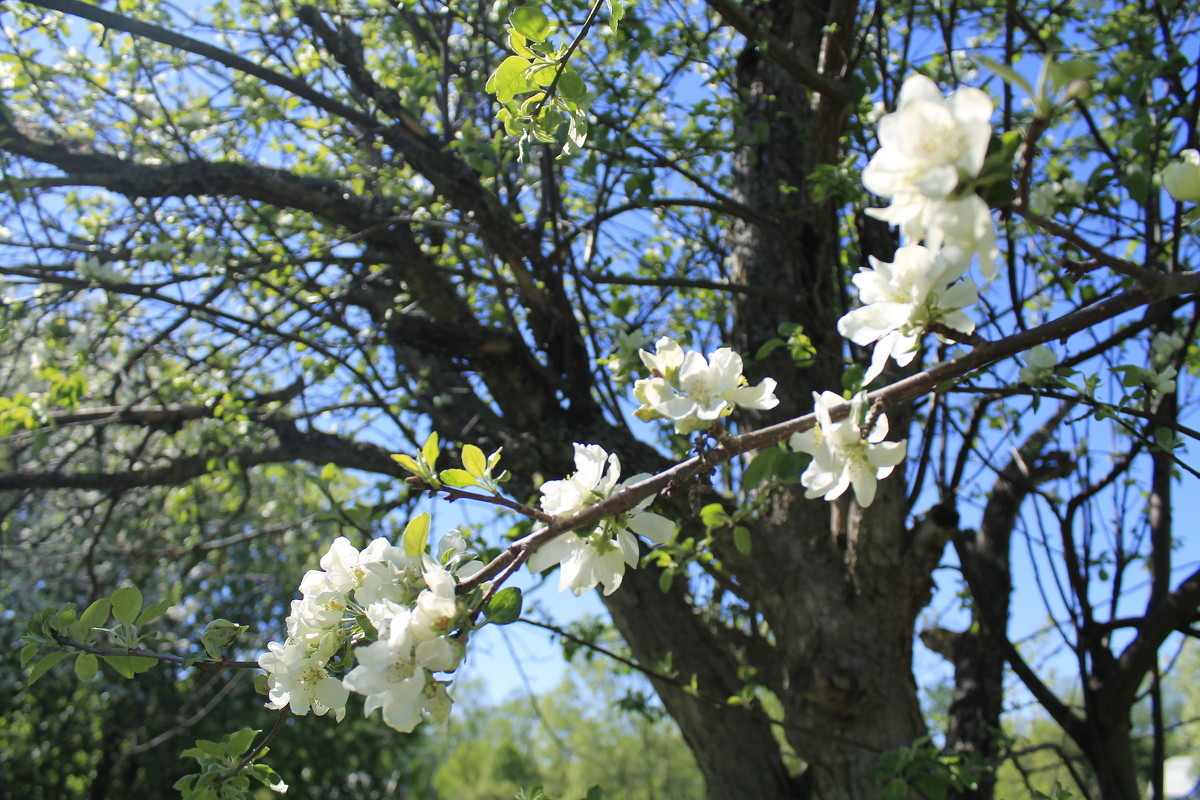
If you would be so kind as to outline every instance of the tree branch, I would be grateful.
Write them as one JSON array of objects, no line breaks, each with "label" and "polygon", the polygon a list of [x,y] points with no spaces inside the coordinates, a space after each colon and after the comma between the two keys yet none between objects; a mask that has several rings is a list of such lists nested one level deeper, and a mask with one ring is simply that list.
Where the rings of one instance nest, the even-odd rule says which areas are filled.
[{"label": "tree branch", "polygon": [[706,4],[720,15],[723,19],[763,53],[805,86],[827,97],[840,102],[848,102],[850,98],[849,88],[845,82],[820,73],[814,65],[803,58],[785,43],[758,25],[736,0],[706,0]]}]

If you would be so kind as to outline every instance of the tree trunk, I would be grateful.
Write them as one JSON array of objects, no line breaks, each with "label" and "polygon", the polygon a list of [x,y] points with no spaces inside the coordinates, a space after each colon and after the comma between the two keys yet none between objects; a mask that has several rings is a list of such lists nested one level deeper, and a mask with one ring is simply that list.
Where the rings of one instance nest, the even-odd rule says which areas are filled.
[{"label": "tree trunk", "polygon": [[[865,511],[845,497],[833,503],[804,499],[801,487],[777,488],[768,500],[768,511],[754,520],[751,551],[745,595],[768,623],[783,665],[780,686],[787,741],[806,764],[815,795],[826,800],[878,797],[875,771],[881,751],[904,746],[925,733],[911,667],[913,629],[918,612],[928,602],[931,572],[941,548],[925,549],[906,534],[903,475],[897,474],[881,484],[874,505]],[[736,160],[735,197],[755,212],[777,223],[772,229],[751,218],[735,222],[731,239],[731,274],[736,282],[772,288],[780,300],[741,296],[735,304],[735,343],[750,356],[786,322],[800,322],[818,352],[814,366],[799,369],[783,347],[755,367],[778,380],[783,405],[773,413],[790,416],[810,412],[813,391],[840,390],[843,352],[835,325],[846,304],[844,288],[834,281],[840,267],[839,226],[833,207],[813,201],[809,177],[819,164],[835,162],[845,109],[830,99],[813,95],[762,53],[750,46],[739,58],[737,76],[745,117],[742,135],[747,143]],[[805,58],[835,72],[851,25],[827,37],[827,26],[853,13],[853,4],[781,2],[762,6],[758,23]],[[887,409],[894,430],[902,435],[909,421],[908,409]]]}]

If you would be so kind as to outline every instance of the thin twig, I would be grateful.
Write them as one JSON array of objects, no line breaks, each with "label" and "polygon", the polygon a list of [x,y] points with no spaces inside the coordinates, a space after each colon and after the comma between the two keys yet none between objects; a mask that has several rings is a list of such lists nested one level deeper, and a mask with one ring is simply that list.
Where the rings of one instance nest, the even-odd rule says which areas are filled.
[{"label": "thin twig", "polygon": [[107,650],[84,644],[55,633],[54,638],[59,645],[103,657],[143,657],[198,670],[243,669],[261,669],[259,662],[235,661],[209,661],[158,653],[138,648],[133,648],[122,650]]},{"label": "thin twig", "polygon": [[284,723],[290,714],[290,707],[286,706],[280,710],[274,725],[260,743],[250,750],[242,760],[222,777],[222,781],[226,781],[232,778],[252,763],[280,733]]}]

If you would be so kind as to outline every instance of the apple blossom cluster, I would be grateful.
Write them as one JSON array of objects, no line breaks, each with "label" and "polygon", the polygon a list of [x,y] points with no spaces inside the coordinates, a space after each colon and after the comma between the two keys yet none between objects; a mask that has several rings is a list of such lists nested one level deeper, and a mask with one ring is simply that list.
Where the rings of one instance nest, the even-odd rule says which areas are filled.
[{"label": "apple blossom cluster", "polygon": [[[527,564],[535,574],[560,564],[559,590],[569,589],[577,596],[600,585],[604,585],[604,595],[610,594],[620,586],[626,566],[636,566],[640,557],[635,532],[656,544],[664,544],[674,533],[675,523],[660,515],[644,510],[654,498],[652,494],[630,510],[613,518],[606,518],[589,533],[568,532],[544,544],[531,555]],[[606,499],[630,485],[650,476],[640,473],[619,484],[621,467],[618,457],[597,445],[584,445],[576,443],[574,461],[577,470],[564,480],[547,481],[540,487],[542,511],[557,516],[569,516]]]},{"label": "apple blossom cluster", "polygon": [[991,276],[998,253],[994,228],[987,203],[970,189],[970,181],[979,175],[985,160],[991,133],[992,100],[981,90],[963,86],[944,98],[934,81],[920,74],[907,78],[900,91],[897,110],[882,117],[877,130],[881,147],[863,171],[863,185],[872,193],[892,199],[889,208],[867,210],[868,214],[900,228],[905,245],[922,241],[932,250],[946,249],[945,258],[969,261],[977,253],[985,275]]},{"label": "apple blossom cluster", "polygon": [[1036,346],[1022,356],[1024,365],[1019,371],[1019,381],[1033,387],[1038,387],[1048,381],[1053,374],[1057,363],[1057,355],[1045,344]]},{"label": "apple blossom cluster", "polygon": [[911,362],[927,329],[938,325],[967,334],[974,331],[974,322],[961,310],[978,301],[977,286],[964,274],[977,253],[985,274],[992,274],[997,253],[995,233],[987,204],[971,190],[971,180],[977,177],[984,163],[991,131],[992,102],[982,91],[964,86],[945,98],[932,80],[917,74],[904,81],[896,111],[881,118],[878,131],[881,147],[862,172],[865,188],[893,201],[887,209],[868,209],[867,213],[900,227],[903,243],[890,264],[871,258],[872,268],[863,268],[853,280],[864,306],[845,315],[838,323],[839,333],[860,346],[875,345],[864,383],[869,383],[883,371],[889,357],[902,367]]},{"label": "apple blossom cluster", "polygon": [[[320,562],[321,569],[307,572],[300,585],[301,598],[291,603],[285,643],[271,642],[258,661],[267,674],[269,709],[289,708],[296,715],[331,713],[340,722],[350,692],[365,695],[365,714],[381,708],[384,722],[398,731],[410,732],[426,713],[437,720],[445,717],[451,705],[445,682],[433,674],[454,672],[465,653],[464,642],[469,629],[468,613],[456,592],[457,584],[482,568],[482,562],[465,560],[463,538],[454,531],[441,540],[438,560],[423,552],[415,556],[379,537],[360,552],[344,537],[337,538]],[[357,663],[339,679],[335,673],[350,666],[352,653]]]},{"label": "apple blossom cluster", "polygon": [[1150,367],[1143,370],[1143,381],[1149,388],[1152,395],[1162,395],[1176,391],[1177,369],[1171,362],[1186,343],[1184,337],[1180,334],[1160,331],[1154,335],[1150,347]]},{"label": "apple blossom cluster", "polygon": [[861,346],[874,345],[871,363],[863,379],[863,384],[868,384],[883,371],[889,357],[901,366],[907,365],[915,356],[925,331],[935,324],[967,334],[974,332],[974,322],[961,309],[978,302],[978,291],[973,279],[964,276],[968,263],[946,257],[944,251],[931,250],[921,245],[908,245],[897,250],[892,264],[870,257],[872,269],[862,268],[852,279],[865,306],[852,310],[838,321],[838,334]]},{"label": "apple blossom cluster", "polygon": [[808,498],[822,497],[830,501],[838,499],[848,488],[853,487],[857,502],[864,508],[870,506],[875,497],[877,481],[887,477],[906,455],[906,441],[894,442],[884,441],[890,429],[886,414],[878,413],[869,431],[863,427],[867,419],[867,398],[865,392],[860,392],[853,398],[848,416],[839,422],[832,421],[831,410],[844,402],[840,395],[827,391],[814,396],[817,425],[791,437],[789,444],[794,450],[812,455],[812,459],[801,478]]},{"label": "apple blossom cluster", "polygon": [[[859,346],[875,346],[862,383],[868,384],[881,374],[890,358],[902,367],[912,362],[926,332],[942,329],[970,335],[976,326],[963,309],[978,302],[978,286],[965,274],[976,255],[985,274],[991,276],[998,254],[995,231],[987,203],[974,192],[972,184],[983,168],[991,135],[992,102],[983,91],[963,86],[945,97],[931,79],[916,74],[903,83],[895,112],[882,116],[877,127],[880,147],[863,170],[864,188],[891,201],[889,207],[868,209],[866,213],[899,228],[902,242],[890,263],[870,257],[870,267],[861,269],[852,279],[863,305],[839,319],[838,333]],[[888,477],[904,456],[907,442],[886,442],[888,427],[886,414],[866,415],[866,393],[855,394],[847,418],[834,423],[831,410],[844,402],[838,395],[827,392],[814,396],[817,426],[790,439],[791,448],[814,457],[800,479],[809,496],[835,500],[852,487],[858,504],[867,508],[874,500],[878,480]]]},{"label": "apple blossom cluster", "polygon": [[706,358],[696,351],[684,351],[676,341],[668,337],[662,337],[656,342],[654,355],[642,349],[638,353],[652,377],[635,382],[634,396],[642,404],[634,414],[645,422],[656,417],[673,421],[676,433],[684,434],[707,429],[738,407],[765,410],[775,407],[779,401],[773,394],[777,382],[768,377],[752,388],[743,375],[742,357],[727,347],[720,348]]}]

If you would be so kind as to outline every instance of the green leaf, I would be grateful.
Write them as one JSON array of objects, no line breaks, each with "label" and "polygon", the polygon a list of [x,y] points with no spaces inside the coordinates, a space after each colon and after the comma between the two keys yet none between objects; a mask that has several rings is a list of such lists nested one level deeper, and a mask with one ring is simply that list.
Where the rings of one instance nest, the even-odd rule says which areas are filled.
[{"label": "green leaf", "polygon": [[89,630],[96,628],[104,624],[108,619],[111,604],[109,598],[102,598],[92,603],[84,612],[80,617],[80,621],[85,628]]},{"label": "green leaf", "polygon": [[625,0],[607,0],[607,5],[609,13],[609,24],[612,30],[616,30],[624,14],[625,8]]},{"label": "green leaf", "polygon": [[473,474],[465,470],[450,468],[442,471],[439,476],[443,483],[449,486],[458,487],[477,486],[478,482]]},{"label": "green leaf", "polygon": [[898,778],[893,778],[889,783],[882,795],[883,800],[901,800],[908,796],[908,787],[902,779]]},{"label": "green leaf", "polygon": [[406,454],[391,454],[392,459],[408,470],[417,475],[421,475],[422,471],[417,462],[410,456]]},{"label": "green leaf", "polygon": [[117,589],[112,596],[112,612],[115,618],[120,622],[127,625],[133,625],[142,607],[143,599],[140,590],[131,586]]},{"label": "green leaf", "polygon": [[68,628],[77,621],[75,610],[73,605],[69,604],[61,608],[56,615],[53,627],[58,631],[62,631]]},{"label": "green leaf", "polygon": [[281,794],[286,793],[289,787],[273,769],[267,765],[263,764],[254,764],[246,770],[247,774],[268,786],[271,790]]},{"label": "green leaf", "polygon": [[473,475],[480,478],[484,477],[488,469],[488,462],[481,449],[474,445],[466,444],[462,446],[461,457],[463,465],[468,472]]},{"label": "green leaf", "polygon": [[734,528],[734,544],[739,553],[747,556],[751,551],[751,536],[748,528],[739,525]]},{"label": "green leaf", "polygon": [[660,572],[658,579],[658,586],[661,592],[665,595],[670,590],[673,582],[674,574],[674,570],[668,569]]},{"label": "green leaf", "polygon": [[31,686],[51,668],[70,654],[64,650],[58,650],[51,653],[43,659],[37,662],[31,667],[29,677],[26,683],[27,686]]},{"label": "green leaf", "polygon": [[222,759],[226,756],[225,748],[216,742],[209,740],[197,740],[194,747],[186,749],[181,753],[181,757],[200,759],[204,758],[213,759]]},{"label": "green leaf", "polygon": [[754,361],[762,360],[779,347],[785,345],[785,341],[779,338],[771,338],[762,344],[754,356]]},{"label": "green leaf", "polygon": [[554,65],[550,64],[534,64],[527,69],[526,74],[536,85],[543,87],[547,87],[554,81],[558,71]]},{"label": "green leaf", "polygon": [[111,666],[124,677],[132,679],[136,674],[147,671],[156,665],[157,659],[143,656],[102,656],[103,660]]},{"label": "green leaf", "polygon": [[168,599],[163,599],[143,609],[136,619],[136,624],[139,626],[145,625],[155,620],[162,615],[172,606],[172,602]]},{"label": "green leaf", "polygon": [[228,754],[235,757],[239,757],[249,750],[253,742],[259,731],[248,728],[244,728],[234,733],[229,735],[226,750]]},{"label": "green leaf", "polygon": [[1026,79],[1010,67],[986,57],[976,54],[975,57],[978,62],[994,73],[1007,83],[1014,86],[1022,88],[1028,95],[1032,96],[1034,92],[1032,87]]},{"label": "green leaf", "polygon": [[75,673],[79,680],[86,683],[92,680],[98,672],[99,665],[97,657],[91,653],[80,653],[76,659],[74,667]]},{"label": "green leaf", "polygon": [[518,32],[514,30],[510,29],[508,33],[508,44],[510,49],[516,54],[527,59],[531,60],[536,57],[536,53],[527,46],[527,39]]},{"label": "green leaf", "polygon": [[136,673],[129,662],[129,657],[123,656],[105,656],[104,661],[114,668],[119,674],[128,679],[132,679]]},{"label": "green leaf", "polygon": [[742,489],[747,490],[755,488],[769,475],[773,474],[775,465],[782,453],[779,449],[773,448],[759,452],[744,472],[742,482]]},{"label": "green leaf", "polygon": [[402,542],[405,553],[411,558],[418,558],[426,547],[432,518],[428,512],[424,512],[412,519],[406,526],[402,536]]},{"label": "green leaf", "polygon": [[1091,80],[1097,76],[1099,69],[1096,63],[1086,59],[1073,59],[1063,62],[1054,62],[1050,64],[1048,76],[1052,85],[1056,87],[1063,87],[1077,80]]},{"label": "green leaf", "polygon": [[509,18],[510,25],[520,34],[530,40],[538,42],[544,41],[551,31],[551,24],[547,16],[538,8],[534,6],[523,6],[513,11]]},{"label": "green leaf", "polygon": [[527,77],[526,72],[530,64],[529,60],[518,56],[510,56],[504,60],[490,76],[486,85],[487,90],[494,93],[501,104],[506,104],[512,101],[516,96],[524,94],[535,89],[535,84]]},{"label": "green leaf", "polygon": [[574,69],[567,67],[560,77],[556,88],[559,95],[565,99],[576,102],[581,102],[586,98],[587,92],[586,84]]},{"label": "green leaf", "polygon": [[235,623],[228,620],[219,618],[208,623],[201,635],[201,643],[209,657],[216,661],[222,658],[222,650],[232,644],[240,634],[247,630],[248,626]]},{"label": "green leaf", "polygon": [[703,524],[709,531],[728,525],[731,521],[729,516],[725,511],[722,505],[718,503],[713,503],[707,505],[702,508],[699,515]]},{"label": "green leaf", "polygon": [[522,591],[516,587],[506,587],[495,593],[487,602],[484,607],[483,612],[488,622],[499,625],[510,624],[520,618],[523,602]]},{"label": "green leaf", "polygon": [[320,474],[320,479],[327,482],[333,479],[337,475],[338,469],[334,463],[330,462],[325,465]]},{"label": "green leaf", "polygon": [[431,470],[435,467],[439,454],[439,439],[436,432],[432,432],[427,439],[422,448],[421,455],[424,460]]}]

